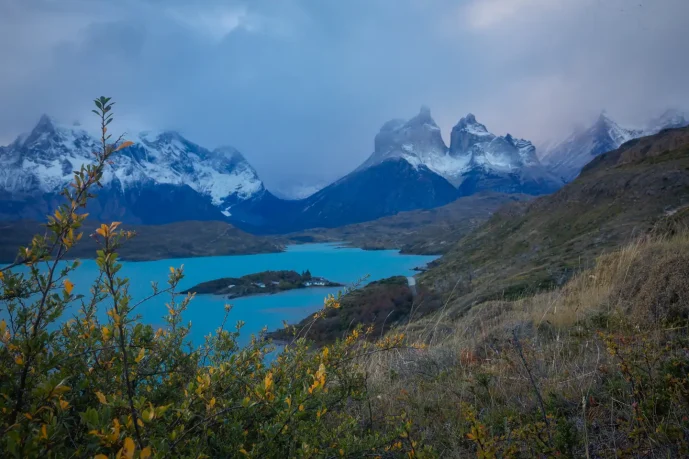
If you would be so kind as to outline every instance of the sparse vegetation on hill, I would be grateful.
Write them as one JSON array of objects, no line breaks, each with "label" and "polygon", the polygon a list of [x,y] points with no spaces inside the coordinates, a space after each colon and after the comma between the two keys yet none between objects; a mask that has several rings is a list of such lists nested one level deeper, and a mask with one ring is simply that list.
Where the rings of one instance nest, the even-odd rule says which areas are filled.
[{"label": "sparse vegetation on hill", "polygon": [[460,240],[433,268],[422,275],[420,281],[439,292],[445,293],[452,302],[461,303],[463,308],[491,299],[516,298],[535,291],[561,285],[574,273],[593,265],[597,256],[606,251],[614,249],[657,227],[669,224],[668,217],[672,217],[675,225],[689,204],[689,128],[664,131],[659,134],[629,142],[618,150],[601,155],[584,169],[580,177],[552,195],[541,197],[527,203],[520,203],[501,209],[486,223]]},{"label": "sparse vegetation on hill", "polygon": [[467,310],[457,304],[446,306],[442,311],[395,331],[426,343],[427,348],[371,357],[366,372],[374,392],[374,411],[382,414],[401,410],[420,422],[417,427],[441,458],[485,457],[583,457],[676,458],[689,456],[689,237],[688,231],[669,237],[645,238],[599,258],[595,266],[574,276],[563,286],[550,291],[520,298],[485,301]]}]

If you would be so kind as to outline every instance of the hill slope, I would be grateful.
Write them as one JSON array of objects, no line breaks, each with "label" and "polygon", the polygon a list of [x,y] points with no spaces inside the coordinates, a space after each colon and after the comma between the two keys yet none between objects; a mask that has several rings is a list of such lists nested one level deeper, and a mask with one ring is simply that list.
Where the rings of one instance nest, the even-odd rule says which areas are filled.
[{"label": "hill slope", "polygon": [[519,194],[481,193],[471,196],[463,197],[444,206],[431,209],[421,209],[402,212],[371,221],[334,228],[317,228],[286,235],[287,240],[299,243],[318,242],[347,242],[354,246],[370,250],[379,249],[398,249],[405,253],[434,255],[446,252],[462,237],[485,222],[497,209],[507,203],[523,201],[532,197]]},{"label": "hill slope", "polygon": [[563,283],[575,269],[589,265],[605,249],[618,246],[635,236],[652,230],[655,225],[666,223],[667,218],[682,218],[689,203],[689,128],[662,131],[656,135],[630,141],[618,149],[600,156],[586,166],[578,178],[554,194],[511,206],[498,212],[484,225],[462,239],[422,277],[421,281],[441,292],[453,292],[453,297],[466,306],[493,297],[520,295],[529,290]]}]

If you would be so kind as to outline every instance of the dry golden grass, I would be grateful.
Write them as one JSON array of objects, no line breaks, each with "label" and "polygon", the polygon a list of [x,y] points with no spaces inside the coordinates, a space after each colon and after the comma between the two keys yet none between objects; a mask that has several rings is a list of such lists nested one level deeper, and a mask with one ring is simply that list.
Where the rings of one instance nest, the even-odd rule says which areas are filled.
[{"label": "dry golden grass", "polygon": [[[600,256],[594,268],[581,272],[559,289],[512,301],[492,301],[481,303],[460,314],[448,305],[436,313],[402,328],[408,339],[427,344],[425,348],[371,356],[368,366],[369,381],[379,395],[374,401],[380,414],[407,411],[419,428],[419,433],[445,457],[465,457],[483,449],[472,436],[469,405],[475,408],[479,422],[488,429],[484,447],[493,439],[498,444],[495,455],[486,457],[509,457],[509,448],[519,448],[521,457],[558,454],[568,457],[602,457],[620,451],[623,457],[681,457],[680,441],[689,441],[689,428],[668,423],[675,419],[685,419],[685,405],[675,402],[671,411],[658,400],[674,399],[672,394],[651,395],[652,415],[644,415],[644,421],[634,421],[638,404],[648,400],[642,390],[667,377],[666,363],[688,360],[681,344],[686,337],[689,304],[689,232],[685,231],[670,237],[647,237],[634,242],[619,251]],[[682,434],[668,434],[675,426]],[[689,392],[682,395],[689,402]]]}]

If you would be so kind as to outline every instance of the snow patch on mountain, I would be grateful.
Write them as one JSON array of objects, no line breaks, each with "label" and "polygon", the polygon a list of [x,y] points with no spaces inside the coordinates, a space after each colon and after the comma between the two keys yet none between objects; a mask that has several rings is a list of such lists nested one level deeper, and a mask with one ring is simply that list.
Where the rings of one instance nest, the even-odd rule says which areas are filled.
[{"label": "snow patch on mountain", "polygon": [[[209,197],[214,206],[225,206],[228,201],[247,200],[263,190],[263,185],[255,171],[238,151],[231,147],[223,147],[211,151],[191,142],[175,131],[146,131],[127,138],[135,144],[118,152],[113,158],[113,165],[105,168],[102,184],[116,186],[123,190],[141,185],[153,184],[186,185],[201,194]],[[72,180],[74,170],[93,162],[93,152],[99,150],[99,141],[80,127],[60,124],[44,115],[31,133],[18,137],[12,144],[3,148],[0,157],[0,188],[12,194],[51,193],[58,192]]]},{"label": "snow patch on mountain", "polygon": [[510,184],[519,183],[521,175],[529,181],[538,180],[550,191],[558,186],[559,181],[545,170],[536,155],[536,147],[530,142],[523,139],[517,139],[508,134],[503,137],[494,135],[470,113],[462,118],[452,130],[449,149],[442,139],[440,129],[432,118],[428,108],[423,106],[418,115],[407,121],[397,119],[389,121],[383,125],[374,142],[374,152],[358,170],[365,169],[391,158],[402,158],[417,169],[422,165],[459,188],[468,177],[477,178],[477,173],[493,177],[511,175]]},{"label": "snow patch on mountain", "polygon": [[689,125],[687,114],[677,109],[668,109],[657,117],[650,120],[646,128],[646,135],[656,134],[662,130],[670,128],[681,128]]},{"label": "snow patch on mountain", "polygon": [[465,165],[462,169],[457,170],[451,181],[460,184],[466,174],[470,172],[480,171],[487,174],[499,175],[512,174],[521,174],[529,169],[531,175],[541,175],[550,180],[542,166],[536,154],[536,148],[530,141],[516,138],[509,134],[505,136],[497,136],[487,130],[486,126],[477,121],[475,115],[470,113],[459,121],[452,130],[449,156],[458,160],[462,160]]},{"label": "snow patch on mountain", "polygon": [[650,121],[644,129],[630,129],[617,124],[604,110],[593,125],[586,129],[577,129],[568,137],[562,141],[550,145],[542,158],[543,163],[554,173],[566,181],[570,181],[577,177],[582,168],[596,156],[616,149],[626,142],[643,136],[655,134],[664,129],[682,127],[688,124],[685,114],[677,110],[668,110],[658,117]]}]

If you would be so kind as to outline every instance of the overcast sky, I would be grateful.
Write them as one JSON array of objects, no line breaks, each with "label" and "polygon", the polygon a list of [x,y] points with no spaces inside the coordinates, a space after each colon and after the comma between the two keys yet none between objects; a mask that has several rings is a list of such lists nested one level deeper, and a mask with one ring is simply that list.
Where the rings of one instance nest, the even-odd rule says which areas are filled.
[{"label": "overcast sky", "polygon": [[67,122],[78,120],[88,123],[91,100],[98,95],[112,96],[117,102],[115,129],[177,129],[190,139],[210,148],[229,143],[242,151],[270,187],[290,178],[312,181],[329,180],[353,169],[372,152],[374,135],[387,119],[412,117],[423,103],[430,107],[447,143],[451,127],[469,111],[497,134],[509,133],[538,142],[566,135],[576,123],[589,123],[603,108],[622,124],[637,125],[668,107],[689,108],[689,37],[687,32],[688,0],[94,0],[0,0],[0,144],[7,144],[20,133],[31,129],[43,112]]}]

